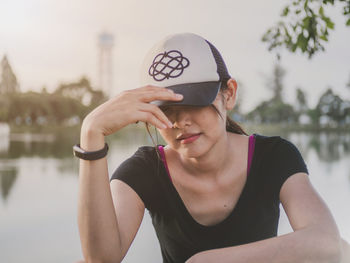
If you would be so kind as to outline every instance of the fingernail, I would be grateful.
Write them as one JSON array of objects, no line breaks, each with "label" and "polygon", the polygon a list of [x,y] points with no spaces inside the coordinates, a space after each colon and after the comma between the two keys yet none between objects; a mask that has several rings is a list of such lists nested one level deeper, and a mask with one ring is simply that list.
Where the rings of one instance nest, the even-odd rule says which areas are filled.
[{"label": "fingernail", "polygon": [[176,94],[176,98],[183,98],[183,95],[181,94]]},{"label": "fingernail", "polygon": [[162,123],[163,124],[160,124],[161,129],[166,129],[168,127],[166,125]]},{"label": "fingernail", "polygon": [[168,127],[171,128],[173,127],[173,125],[169,120],[168,125]]}]

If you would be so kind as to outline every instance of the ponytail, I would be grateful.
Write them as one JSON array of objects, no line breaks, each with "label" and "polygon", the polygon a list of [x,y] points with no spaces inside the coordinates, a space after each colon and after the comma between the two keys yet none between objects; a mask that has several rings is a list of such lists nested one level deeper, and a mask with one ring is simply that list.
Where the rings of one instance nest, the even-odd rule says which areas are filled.
[{"label": "ponytail", "polygon": [[[238,134],[241,134],[248,135],[239,124],[234,121],[228,116],[226,118],[226,131]],[[219,110],[213,104],[209,105],[214,109],[219,116],[223,119],[223,118]]]},{"label": "ponytail", "polygon": [[248,135],[239,124],[234,121],[228,116],[227,115],[226,122],[226,131],[238,134],[241,134]]}]

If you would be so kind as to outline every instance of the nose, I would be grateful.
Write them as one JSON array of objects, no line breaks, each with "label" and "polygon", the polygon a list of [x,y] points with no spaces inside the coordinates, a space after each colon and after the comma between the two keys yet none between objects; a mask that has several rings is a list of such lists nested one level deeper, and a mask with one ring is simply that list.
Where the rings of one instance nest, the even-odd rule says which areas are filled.
[{"label": "nose", "polygon": [[191,115],[189,110],[185,108],[179,108],[181,107],[177,108],[175,115],[174,113],[173,126],[175,128],[183,128],[192,124],[192,120]]}]

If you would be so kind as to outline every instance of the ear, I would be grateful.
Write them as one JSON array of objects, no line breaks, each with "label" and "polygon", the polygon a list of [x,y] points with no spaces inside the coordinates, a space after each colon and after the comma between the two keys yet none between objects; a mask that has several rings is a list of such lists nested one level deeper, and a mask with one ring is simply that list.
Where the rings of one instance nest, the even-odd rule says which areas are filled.
[{"label": "ear", "polygon": [[224,95],[226,103],[226,109],[228,110],[232,110],[234,107],[236,103],[236,97],[238,85],[235,79],[230,78],[227,82],[227,89],[224,91]]}]

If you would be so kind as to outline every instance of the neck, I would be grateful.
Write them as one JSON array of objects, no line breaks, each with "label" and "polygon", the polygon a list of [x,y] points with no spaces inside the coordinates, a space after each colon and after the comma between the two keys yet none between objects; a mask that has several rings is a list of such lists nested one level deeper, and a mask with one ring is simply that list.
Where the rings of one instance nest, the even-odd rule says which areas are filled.
[{"label": "neck", "polygon": [[218,142],[204,154],[199,157],[193,158],[185,158],[182,156],[179,157],[185,169],[191,174],[197,177],[214,179],[219,177],[232,163],[235,147],[231,144],[235,144],[232,139],[233,134],[226,132],[224,136],[222,136]]}]

